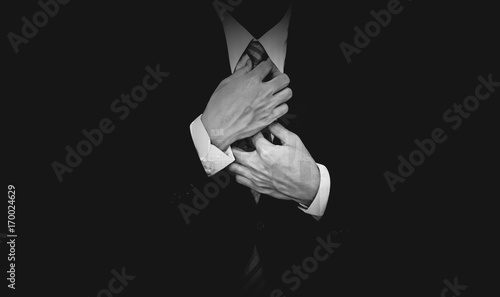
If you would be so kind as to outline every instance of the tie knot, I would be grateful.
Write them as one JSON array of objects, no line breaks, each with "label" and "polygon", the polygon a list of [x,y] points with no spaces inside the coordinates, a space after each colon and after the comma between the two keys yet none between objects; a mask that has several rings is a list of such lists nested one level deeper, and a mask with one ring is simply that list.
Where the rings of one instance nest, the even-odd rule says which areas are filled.
[{"label": "tie knot", "polygon": [[245,52],[250,58],[252,62],[254,68],[260,63],[268,58],[268,56],[264,48],[260,42],[256,40],[252,40],[248,45],[245,51]]}]

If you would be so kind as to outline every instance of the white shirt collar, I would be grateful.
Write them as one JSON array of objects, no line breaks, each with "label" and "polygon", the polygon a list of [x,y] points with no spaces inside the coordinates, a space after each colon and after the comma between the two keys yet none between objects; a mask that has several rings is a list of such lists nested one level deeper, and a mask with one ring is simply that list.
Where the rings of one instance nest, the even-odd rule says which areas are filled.
[{"label": "white shirt collar", "polygon": [[[291,8],[290,6],[285,15],[280,22],[267,32],[258,40],[262,45],[270,58],[280,71],[284,73],[284,65],[286,54],[286,48],[289,24],[291,12]],[[223,24],[228,49],[231,72],[233,72],[240,58],[251,40],[255,39],[251,34],[228,13],[224,19]]]}]

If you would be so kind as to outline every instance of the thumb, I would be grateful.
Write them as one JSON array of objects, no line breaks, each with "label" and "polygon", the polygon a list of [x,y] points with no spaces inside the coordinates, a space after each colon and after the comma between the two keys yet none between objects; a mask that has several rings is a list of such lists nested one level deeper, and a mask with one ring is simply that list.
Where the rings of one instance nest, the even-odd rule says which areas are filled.
[{"label": "thumb", "polygon": [[285,128],[280,124],[276,122],[275,122],[268,126],[271,133],[279,138],[284,144],[288,144],[293,139],[291,139],[294,134]]},{"label": "thumb", "polygon": [[256,151],[248,152],[236,147],[232,147],[232,152],[234,157],[236,161],[237,162],[243,165],[248,166],[249,163],[251,158],[256,154]]}]

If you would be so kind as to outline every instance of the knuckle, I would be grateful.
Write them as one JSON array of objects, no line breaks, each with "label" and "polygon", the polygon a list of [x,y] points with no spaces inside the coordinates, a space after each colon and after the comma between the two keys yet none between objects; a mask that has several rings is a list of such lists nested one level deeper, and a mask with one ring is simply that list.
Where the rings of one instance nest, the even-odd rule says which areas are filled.
[{"label": "knuckle", "polygon": [[241,172],[237,166],[232,166],[234,167],[230,168],[231,171],[237,174],[240,174]]},{"label": "knuckle", "polygon": [[291,89],[287,87],[288,88],[283,89],[280,93],[280,96],[286,101],[290,99],[293,95],[293,93]]},{"label": "knuckle", "polygon": [[256,180],[255,182],[254,180],[255,185],[260,188],[264,188],[266,184],[264,182],[260,180]]},{"label": "knuckle", "polygon": [[236,175],[235,180],[240,184],[244,183],[243,182],[243,177],[240,175]]},{"label": "knuckle", "polygon": [[268,117],[267,121],[265,125],[265,126],[269,126],[270,125],[280,117],[279,115],[273,115],[269,117]]},{"label": "knuckle", "polygon": [[255,75],[251,75],[253,76],[250,76],[246,78],[246,82],[245,83],[247,87],[252,87],[256,86],[259,82],[257,77]]},{"label": "knuckle", "polygon": [[282,110],[280,110],[280,112],[278,116],[279,117],[280,117],[287,113],[289,109],[289,106],[285,103],[283,104],[282,105]]},{"label": "knuckle", "polygon": [[290,79],[288,75],[284,73],[282,75],[281,73],[282,79],[284,84],[288,85],[290,83]]},{"label": "knuckle", "polygon": [[260,191],[262,194],[267,195],[271,194],[271,190],[266,188],[262,188]]},{"label": "knuckle", "polygon": [[264,148],[262,148],[260,152],[260,156],[265,162],[269,162],[272,158],[272,154],[271,153],[268,149]]}]

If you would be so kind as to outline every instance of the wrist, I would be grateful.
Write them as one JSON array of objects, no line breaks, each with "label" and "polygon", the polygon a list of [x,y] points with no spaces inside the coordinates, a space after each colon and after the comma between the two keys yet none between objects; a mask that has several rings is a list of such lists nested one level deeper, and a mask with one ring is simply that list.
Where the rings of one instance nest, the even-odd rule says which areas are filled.
[{"label": "wrist", "polygon": [[212,125],[210,121],[204,116],[206,114],[202,114],[201,119],[201,120],[206,131],[209,136],[211,144],[215,146],[222,151],[226,151],[232,143],[230,135],[226,129],[216,128]]},{"label": "wrist", "polygon": [[232,142],[230,142],[227,138],[218,136],[210,136],[210,138],[211,144],[215,146],[222,151],[226,151],[228,149]]},{"label": "wrist", "polygon": [[303,182],[308,183],[303,188],[307,189],[303,197],[297,199],[299,203],[300,203],[308,207],[310,206],[316,197],[319,191],[320,185],[320,171],[317,165],[318,164],[314,164],[314,167],[312,168],[311,175],[308,179]]}]

